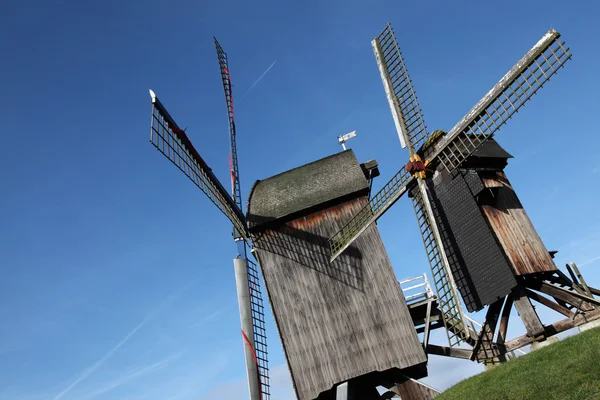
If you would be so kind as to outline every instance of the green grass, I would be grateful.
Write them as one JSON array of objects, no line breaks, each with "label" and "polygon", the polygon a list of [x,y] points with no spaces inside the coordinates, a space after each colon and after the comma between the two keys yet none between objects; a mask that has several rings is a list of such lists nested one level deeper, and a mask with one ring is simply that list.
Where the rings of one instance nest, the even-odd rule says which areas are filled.
[{"label": "green grass", "polygon": [[566,400],[600,399],[600,328],[596,328],[565,339],[548,347],[543,348],[499,366],[492,370],[480,374],[465,380],[446,390],[435,400],[468,400],[472,399],[493,400]]}]

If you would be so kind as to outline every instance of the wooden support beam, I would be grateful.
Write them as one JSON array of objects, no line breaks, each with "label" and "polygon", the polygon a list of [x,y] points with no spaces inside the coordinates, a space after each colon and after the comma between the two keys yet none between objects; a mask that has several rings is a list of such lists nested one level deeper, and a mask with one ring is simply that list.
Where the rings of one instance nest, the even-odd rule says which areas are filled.
[{"label": "wooden support beam", "polygon": [[575,274],[570,265],[567,262],[566,267],[567,271],[568,271],[571,278],[574,283],[577,284],[579,283]]},{"label": "wooden support beam", "polygon": [[587,284],[584,279],[577,266],[573,261],[566,265],[569,265],[573,269],[577,277],[581,283],[581,285],[585,291],[588,296],[593,297],[591,292],[587,285]]},{"label": "wooden support beam", "polygon": [[471,355],[471,350],[468,349],[454,348],[430,344],[426,348],[426,353],[435,355],[451,357],[458,358],[466,359],[470,359]]},{"label": "wooden support beam", "polygon": [[561,285],[572,287],[573,285],[573,281],[565,274],[561,270],[557,270],[553,272],[557,275],[552,274],[544,277],[544,279],[548,280],[554,283],[557,283]]},{"label": "wooden support beam", "polygon": [[510,314],[511,308],[512,310],[513,300],[512,296],[508,295],[505,303],[502,312],[497,340],[497,344],[503,345],[506,340],[507,331]]},{"label": "wooden support beam", "polygon": [[427,306],[424,331],[423,341],[423,345],[425,349],[427,348],[429,341],[430,326],[431,318],[431,313],[432,303],[428,301]]},{"label": "wooden support beam", "polygon": [[[566,267],[572,279],[572,282],[570,281],[568,279],[565,274],[561,271],[559,271],[559,275],[565,280],[569,281],[568,285],[562,282],[557,283],[562,284],[568,286],[574,290],[582,294],[587,294],[584,289],[581,288],[576,276],[574,272],[568,264],[567,263]],[[555,283],[555,280],[551,279],[549,280],[553,283]]]},{"label": "wooden support beam", "polygon": [[[600,306],[600,301],[592,297],[582,294],[578,292],[569,291],[563,288],[558,287],[550,284],[546,282],[535,280],[529,280],[527,286],[533,289],[560,299],[579,308],[580,308],[583,302],[587,302],[596,306]],[[533,283],[530,286],[529,282]]]},{"label": "wooden support beam", "polygon": [[588,287],[592,293],[593,294],[595,295],[600,296],[600,290],[593,287]]},{"label": "wooden support beam", "polygon": [[[427,309],[425,307],[425,313],[423,313],[419,315],[415,315],[411,314],[411,315],[413,319],[413,324],[416,326],[420,326],[425,324],[426,315],[426,311]],[[441,321],[442,319],[441,315],[441,311],[437,308],[432,308],[431,312],[430,321],[430,322]]]},{"label": "wooden support beam", "polygon": [[571,310],[573,308],[577,308],[575,307],[570,305],[562,300],[555,297],[551,297],[556,301],[556,303],[562,306],[567,309]]},{"label": "wooden support beam", "polygon": [[[575,318],[567,318],[547,326],[545,328],[547,336],[551,336],[565,331],[586,323],[596,320],[600,318],[600,311],[594,311],[588,313],[575,315]],[[505,343],[505,347],[507,352],[513,351],[535,342],[535,338],[526,335],[510,340]]]},{"label": "wooden support beam", "polygon": [[[486,314],[486,317],[479,335],[469,359],[473,360],[477,358],[482,345],[484,346],[483,351],[493,350],[490,347],[493,341],[493,337],[503,304],[506,298],[504,297],[499,299],[490,305]],[[486,343],[488,346],[487,350],[485,347]]]},{"label": "wooden support beam", "polygon": [[497,337],[496,344],[498,348],[498,361],[505,362],[509,360],[508,355],[504,346],[506,340],[508,324],[511,310],[513,305],[513,300],[511,295],[508,295],[500,318],[500,324]]},{"label": "wooden support beam", "polygon": [[[430,331],[432,331],[441,328],[445,328],[445,326],[441,320],[442,319],[437,319],[439,320],[432,320],[430,326]],[[424,333],[425,329],[425,325],[421,326],[416,329],[417,334],[422,333]]]},{"label": "wooden support beam", "polygon": [[544,334],[544,327],[531,302],[525,293],[525,288],[520,284],[512,290],[512,295],[515,307],[521,319],[524,324],[529,336],[534,337]]},{"label": "wooden support beam", "polygon": [[551,300],[536,293],[529,289],[525,289],[527,295],[530,299],[534,300],[543,305],[569,318],[573,318],[575,314],[565,307],[552,301]]}]

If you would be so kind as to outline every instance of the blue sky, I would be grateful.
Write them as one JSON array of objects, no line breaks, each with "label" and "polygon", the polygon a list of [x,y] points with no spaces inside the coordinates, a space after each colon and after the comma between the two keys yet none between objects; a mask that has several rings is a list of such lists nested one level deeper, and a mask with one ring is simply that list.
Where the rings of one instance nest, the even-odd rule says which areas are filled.
[{"label": "blue sky", "polygon": [[[600,6],[593,2],[399,2],[174,2],[109,0],[101,2],[8,1],[0,14],[2,148],[0,212],[0,399],[178,399],[245,398],[245,377],[232,263],[235,252],[230,225],[200,191],[148,144],[150,109],[149,88],[153,88],[223,183],[228,183],[228,144],[226,112],[212,38],[214,34],[228,53],[235,91],[242,190],[244,198],[253,182],[341,150],[335,136],[354,130],[360,135],[349,143],[361,161],[377,158],[382,174],[376,189],[405,162],[406,152],[400,148],[369,41],[392,21],[430,129],[450,129],[549,28],[556,28],[571,47],[574,57],[496,137],[514,157],[506,171],[547,247],[560,250],[556,262],[577,261],[590,284],[600,287],[600,219],[596,208],[600,170],[598,127],[598,45],[594,34]],[[399,280],[428,270],[410,204],[403,198],[378,224]],[[431,357],[429,384],[441,388],[481,369],[472,363]],[[275,327],[268,321],[274,399],[292,399],[288,375]],[[559,317],[541,313],[547,323]],[[524,333],[515,325],[512,335]]]}]

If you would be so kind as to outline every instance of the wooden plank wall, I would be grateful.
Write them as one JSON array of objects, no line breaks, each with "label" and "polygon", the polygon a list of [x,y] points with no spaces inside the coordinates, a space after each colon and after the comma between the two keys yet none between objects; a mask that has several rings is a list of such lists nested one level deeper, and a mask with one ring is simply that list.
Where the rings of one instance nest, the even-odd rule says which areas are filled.
[{"label": "wooden plank wall", "polygon": [[301,400],[312,399],[341,382],[375,371],[384,371],[394,368],[402,369],[417,365],[424,365],[426,358],[392,267],[375,224],[371,225],[334,263],[330,263],[327,240],[367,203],[367,197],[361,197],[292,221],[255,235],[254,244],[263,273],[268,294],[290,369],[297,396]]},{"label": "wooden plank wall", "polygon": [[548,252],[518,198],[506,176],[502,171],[488,173],[481,172],[480,175],[485,188],[490,189],[493,195],[486,204],[481,204],[481,208],[502,247],[517,276],[540,272],[553,271],[557,269]]},{"label": "wooden plank wall", "polygon": [[479,311],[484,307],[507,295],[517,284],[513,271],[503,251],[480,208],[472,192],[478,193],[484,188],[477,174],[473,171],[460,173],[451,180],[441,182],[432,190],[433,210],[437,220],[445,251],[458,289],[469,312]]},{"label": "wooden plank wall", "polygon": [[396,384],[396,391],[402,400],[429,400],[433,399],[438,396],[440,392],[420,382],[413,379],[408,378],[404,382]]}]

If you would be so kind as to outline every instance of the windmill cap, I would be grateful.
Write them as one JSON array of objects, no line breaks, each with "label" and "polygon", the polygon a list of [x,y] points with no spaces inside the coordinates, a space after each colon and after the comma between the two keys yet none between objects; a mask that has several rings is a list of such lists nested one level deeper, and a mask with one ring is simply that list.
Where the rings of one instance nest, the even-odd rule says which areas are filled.
[{"label": "windmill cap", "polygon": [[259,231],[267,224],[271,225],[280,220],[291,220],[366,194],[368,193],[369,186],[361,165],[357,160],[352,150],[347,150],[304,165],[255,183],[249,196],[247,217],[250,230]]}]

